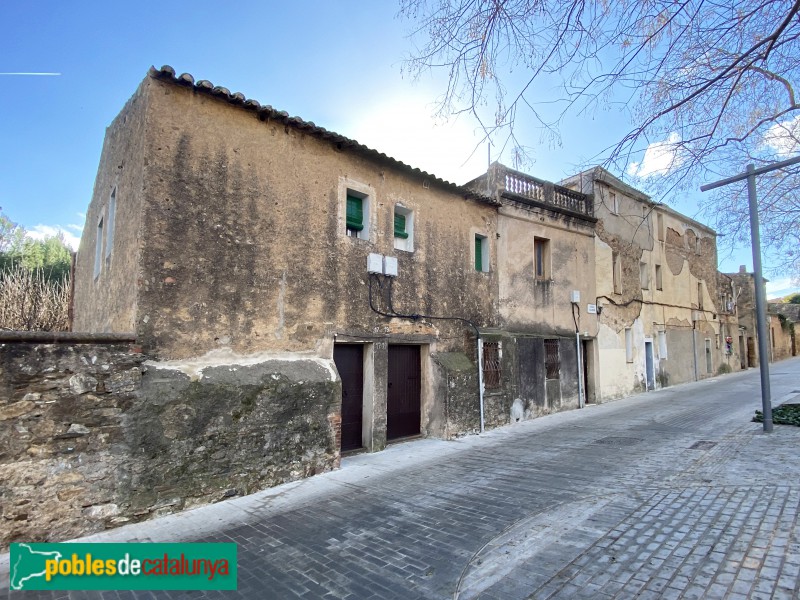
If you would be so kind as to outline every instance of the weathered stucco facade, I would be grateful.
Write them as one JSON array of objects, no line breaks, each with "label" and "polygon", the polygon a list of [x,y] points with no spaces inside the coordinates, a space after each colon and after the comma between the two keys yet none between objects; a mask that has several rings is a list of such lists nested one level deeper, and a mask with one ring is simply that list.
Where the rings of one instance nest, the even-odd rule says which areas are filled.
[{"label": "weathered stucco facade", "polygon": [[498,239],[499,317],[501,331],[487,333],[486,339],[498,344],[502,352],[502,379],[496,389],[487,389],[487,398],[501,403],[512,413],[513,421],[578,407],[585,401],[595,401],[594,339],[597,333],[597,315],[587,313],[587,306],[595,301],[594,268],[594,217],[590,198],[585,195],[494,163],[485,175],[469,183],[470,187],[495,198],[498,204]]},{"label": "weathered stucco facade", "polygon": [[738,370],[740,366],[736,344],[725,342],[726,336],[737,335],[735,319],[724,306],[727,291],[720,289],[717,268],[716,235],[713,230],[660,204],[653,203],[647,196],[598,167],[567,179],[562,184],[593,196],[597,220],[595,241],[597,305],[599,310],[598,361],[602,367],[598,376],[598,389],[602,399],[618,398],[638,392],[709,377],[721,371]]},{"label": "weathered stucco facade", "polygon": [[[357,446],[378,451],[392,435],[392,369],[397,360],[416,362],[416,369],[396,376],[414,380],[410,410],[418,413],[415,433],[448,437],[479,428],[475,337],[466,320],[480,328],[495,325],[497,286],[497,210],[492,200],[419,171],[353,141],[186,75],[177,77],[167,68],[151,72],[109,129],[87,222],[103,226],[87,227],[76,264],[75,331],[133,331],[153,369],[176,378],[188,373],[205,390],[214,388],[207,375],[217,369],[277,361],[312,360],[328,366],[333,380],[341,380],[335,361],[336,347],[358,345],[362,404],[359,408],[362,436]],[[396,259],[396,277],[367,273],[369,255]],[[349,228],[349,203],[359,203],[360,228]],[[475,268],[475,239],[481,238],[485,255],[481,270]],[[338,438],[341,424],[332,421],[327,435]],[[404,231],[397,233],[397,216],[402,215]],[[469,377],[461,356],[474,366]]]}]

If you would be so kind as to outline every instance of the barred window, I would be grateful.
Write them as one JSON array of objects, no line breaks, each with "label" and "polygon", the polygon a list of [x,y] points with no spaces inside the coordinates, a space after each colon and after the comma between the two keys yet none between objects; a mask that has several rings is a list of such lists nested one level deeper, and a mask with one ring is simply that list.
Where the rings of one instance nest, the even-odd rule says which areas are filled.
[{"label": "barred window", "polygon": [[545,339],[544,342],[546,379],[560,379],[559,341],[558,339]]},{"label": "barred window", "polygon": [[495,389],[500,388],[501,372],[501,343],[496,341],[494,342],[483,342],[482,363],[484,385],[486,389]]}]

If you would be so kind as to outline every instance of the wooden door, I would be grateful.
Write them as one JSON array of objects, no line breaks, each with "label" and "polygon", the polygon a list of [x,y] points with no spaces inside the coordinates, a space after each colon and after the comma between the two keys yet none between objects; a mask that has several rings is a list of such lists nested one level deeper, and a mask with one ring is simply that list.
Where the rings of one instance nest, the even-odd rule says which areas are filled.
[{"label": "wooden door", "polygon": [[421,411],[420,406],[420,346],[404,345],[390,345],[388,349],[387,414],[387,440],[420,434]]},{"label": "wooden door", "polygon": [[362,448],[363,390],[363,346],[359,345],[335,344],[334,349],[334,361],[342,381],[341,438],[341,451]]}]

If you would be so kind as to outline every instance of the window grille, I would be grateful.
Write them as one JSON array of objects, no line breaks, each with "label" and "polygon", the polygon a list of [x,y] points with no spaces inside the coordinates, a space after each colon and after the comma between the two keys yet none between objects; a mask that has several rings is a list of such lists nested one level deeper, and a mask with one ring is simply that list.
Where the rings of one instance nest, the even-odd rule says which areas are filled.
[{"label": "window grille", "polygon": [[500,342],[483,342],[483,349],[482,353],[483,365],[483,375],[484,385],[486,389],[495,389],[500,388],[501,374],[501,363]]},{"label": "window grille", "polygon": [[546,379],[560,379],[559,343],[559,339],[544,339],[545,361]]}]

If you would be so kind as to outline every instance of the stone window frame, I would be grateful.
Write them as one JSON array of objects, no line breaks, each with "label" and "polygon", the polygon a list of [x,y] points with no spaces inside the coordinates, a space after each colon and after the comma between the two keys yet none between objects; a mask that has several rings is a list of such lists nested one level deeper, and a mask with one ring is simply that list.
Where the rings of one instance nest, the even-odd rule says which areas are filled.
[{"label": "stone window frame", "polygon": [[[471,232],[472,234],[470,248],[470,253],[472,270],[476,272],[486,273],[490,273],[490,263],[491,257],[489,235],[485,232],[473,229]],[[476,244],[478,240],[481,240],[481,258],[480,269],[477,269],[478,265],[476,261]]]},{"label": "stone window frame", "polygon": [[[370,242],[374,242],[375,219],[376,191],[371,185],[343,176],[338,181],[338,210],[339,230],[342,236],[352,240],[360,240]],[[347,196],[353,196],[362,199],[363,229],[354,235],[348,234],[347,221]]]},{"label": "stone window frame", "polygon": [[[534,279],[541,281],[547,281],[551,279],[552,268],[551,267],[551,240],[543,237],[535,236],[534,239],[533,257],[534,261]],[[541,262],[541,271],[540,267]]]},{"label": "stone window frame", "polygon": [[[392,215],[393,243],[394,249],[413,253],[415,249],[414,247],[415,231],[416,211],[410,208],[401,202],[394,203]],[[406,238],[399,237],[394,235],[394,219],[395,215],[401,215],[405,217],[405,226]]]}]

